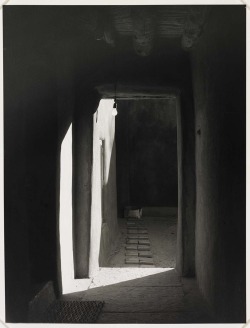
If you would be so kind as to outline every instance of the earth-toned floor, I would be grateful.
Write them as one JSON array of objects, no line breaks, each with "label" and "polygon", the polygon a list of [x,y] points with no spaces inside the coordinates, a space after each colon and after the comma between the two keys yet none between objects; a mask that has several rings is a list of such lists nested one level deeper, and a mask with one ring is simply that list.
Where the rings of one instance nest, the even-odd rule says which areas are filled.
[{"label": "earth-toned floor", "polygon": [[[120,243],[116,251],[110,259],[109,263],[109,267],[101,268],[92,281],[88,290],[63,296],[64,299],[99,300],[106,302],[97,323],[209,323],[213,322],[209,309],[202,297],[197,287],[195,279],[180,278],[175,270],[176,226],[176,217],[162,218],[147,218],[143,218],[142,225],[138,224],[128,224],[128,220],[120,218],[119,223],[121,231]],[[127,253],[131,254],[131,249],[127,249],[128,243],[128,235],[130,235],[133,229],[138,231],[142,229],[143,233],[149,241],[151,257],[153,264],[145,265],[133,263],[126,263]],[[138,247],[141,235],[136,232],[137,239],[132,245]]]},{"label": "earth-toned floor", "polygon": [[[166,218],[162,217],[145,217],[140,220],[137,219],[139,223],[137,223],[147,230],[148,237],[150,244],[150,251],[152,254],[154,265],[156,267],[175,268],[176,259],[175,261],[176,253],[176,226],[177,220],[175,216],[170,216]],[[128,223],[126,219],[118,219],[121,234],[120,235],[120,240],[117,248],[114,254],[110,258],[109,267],[134,267],[137,265],[126,263],[126,246],[128,234],[128,229],[133,227],[132,225],[128,227],[127,223]]]}]

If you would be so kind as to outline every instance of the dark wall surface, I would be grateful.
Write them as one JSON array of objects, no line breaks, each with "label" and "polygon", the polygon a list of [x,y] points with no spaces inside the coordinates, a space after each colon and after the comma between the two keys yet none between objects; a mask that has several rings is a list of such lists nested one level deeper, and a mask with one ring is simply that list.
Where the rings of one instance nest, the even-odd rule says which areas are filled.
[{"label": "dark wall surface", "polygon": [[175,99],[169,100],[149,100],[125,101],[119,101],[118,106],[118,113],[116,122],[117,163],[118,202],[120,211],[127,205],[140,206],[162,206],[177,207],[177,199],[178,195],[177,184],[177,143],[176,108]]},{"label": "dark wall surface", "polygon": [[27,322],[28,302],[36,294],[43,284],[50,280],[57,282],[57,224],[59,181],[58,176],[60,168],[60,145],[71,119],[71,111],[74,104],[74,98],[69,63],[65,65],[65,57],[61,52],[60,46],[52,48],[48,47],[47,28],[42,31],[38,27],[42,19],[28,11],[25,17],[23,10],[4,7],[4,136],[5,196],[5,252],[6,320],[10,322]]},{"label": "dark wall surface", "polygon": [[245,322],[245,230],[246,226],[245,205],[245,139],[246,135],[245,124],[246,115],[245,54],[245,19],[246,11],[245,6],[219,6],[211,12],[209,23],[197,46],[192,53],[192,60],[196,123],[196,186],[197,190],[196,211],[196,272],[199,285],[206,298],[210,303],[221,322]]}]

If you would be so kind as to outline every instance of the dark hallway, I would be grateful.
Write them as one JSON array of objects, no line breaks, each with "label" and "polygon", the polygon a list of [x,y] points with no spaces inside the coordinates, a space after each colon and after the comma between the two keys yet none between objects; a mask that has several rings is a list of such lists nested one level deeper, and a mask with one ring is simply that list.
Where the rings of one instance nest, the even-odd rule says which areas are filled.
[{"label": "dark hallway", "polygon": [[[77,6],[43,6],[3,5],[4,130],[4,229],[6,322],[13,323],[41,322],[58,322],[43,317],[52,306],[73,300],[80,310],[80,317],[70,310],[70,323],[246,323],[246,9],[243,5]],[[141,218],[123,217],[129,207],[142,210]]]}]

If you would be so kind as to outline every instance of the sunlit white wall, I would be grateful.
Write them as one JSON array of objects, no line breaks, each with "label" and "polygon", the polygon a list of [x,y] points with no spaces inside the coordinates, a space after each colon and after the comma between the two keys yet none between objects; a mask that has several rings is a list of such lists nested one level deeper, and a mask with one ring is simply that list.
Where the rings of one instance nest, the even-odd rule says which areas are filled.
[{"label": "sunlit white wall", "polygon": [[60,198],[59,227],[60,249],[61,271],[62,289],[62,293],[64,294],[82,290],[87,289],[89,285],[90,281],[89,279],[74,279],[73,247],[72,220],[72,126],[71,124],[62,143],[61,150],[61,158],[60,181]]},{"label": "sunlit white wall", "polygon": [[[105,169],[104,184],[108,183],[111,156],[114,143],[115,129],[115,118],[112,114],[113,106],[113,100],[102,100],[99,105],[98,110],[93,116],[93,156],[92,179],[92,193],[91,216],[90,249],[89,277],[92,277],[99,268],[99,262],[100,244],[102,229],[101,194],[100,159],[100,139],[105,140]],[[87,289],[90,283],[90,279],[74,279],[73,247],[72,228],[72,126],[70,126],[62,143],[61,150],[60,188],[60,199],[59,230],[61,270],[62,288],[63,295],[64,294],[82,290]],[[109,229],[107,225],[106,229]]]},{"label": "sunlit white wall", "polygon": [[[104,185],[108,183],[111,156],[114,143],[115,127],[115,118],[112,114],[114,100],[106,99],[101,100],[97,111],[94,115],[93,120],[93,159],[92,182],[92,195],[91,218],[90,254],[90,259],[89,276],[92,277],[96,273],[99,268],[99,262],[100,244],[102,229],[101,195],[101,187],[100,164],[100,139],[105,140],[105,157],[104,155],[105,164]],[[109,229],[107,224],[104,229]],[[106,231],[107,235],[110,232]]]},{"label": "sunlit white wall", "polygon": [[60,242],[61,264],[62,279],[63,289],[65,289],[65,285],[70,280],[74,278],[73,261],[73,252],[72,229],[72,126],[71,124],[62,143],[61,150],[61,160],[60,183],[60,210],[59,219]]}]

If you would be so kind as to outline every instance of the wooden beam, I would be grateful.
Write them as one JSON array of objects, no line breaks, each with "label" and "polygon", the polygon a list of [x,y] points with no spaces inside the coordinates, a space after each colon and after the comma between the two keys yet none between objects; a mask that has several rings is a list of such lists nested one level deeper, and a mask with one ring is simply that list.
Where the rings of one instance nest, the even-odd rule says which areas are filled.
[{"label": "wooden beam", "polygon": [[167,86],[145,85],[125,84],[119,83],[116,87],[116,93],[115,91],[114,84],[108,84],[97,86],[96,88],[101,97],[105,99],[111,99],[115,97],[120,100],[125,99],[166,99],[175,98],[179,93],[179,89],[177,88]]},{"label": "wooden beam", "polygon": [[135,51],[138,55],[143,56],[148,56],[151,52],[153,47],[154,33],[154,21],[152,13],[150,13],[148,8],[143,7],[138,9],[137,5],[135,8],[131,8],[131,18],[132,16],[134,34],[133,41]]},{"label": "wooden beam", "polygon": [[182,47],[186,50],[192,49],[195,46],[202,34],[204,26],[210,11],[208,7],[209,6],[190,6],[189,9],[189,13],[188,13],[186,22],[182,38]]}]

